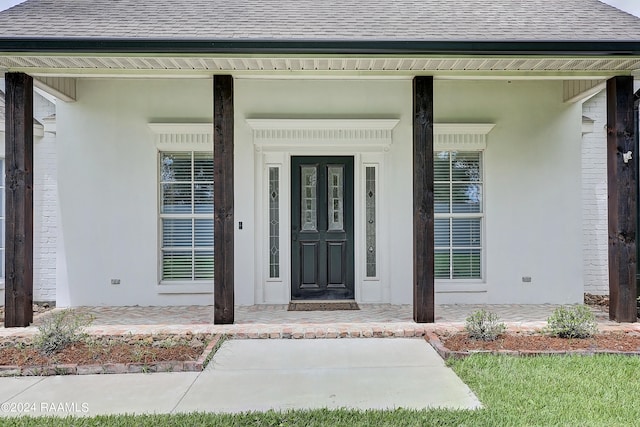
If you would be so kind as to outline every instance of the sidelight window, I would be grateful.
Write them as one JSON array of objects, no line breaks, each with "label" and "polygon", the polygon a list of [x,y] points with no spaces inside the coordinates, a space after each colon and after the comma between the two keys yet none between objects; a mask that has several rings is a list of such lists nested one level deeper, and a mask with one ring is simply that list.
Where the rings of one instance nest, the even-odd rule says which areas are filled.
[{"label": "sidelight window", "polygon": [[280,192],[279,188],[280,182],[280,167],[268,167],[269,185],[268,192],[269,208],[269,278],[280,278],[280,246],[279,242],[280,234],[280,221],[279,202]]},{"label": "sidelight window", "polygon": [[482,151],[469,152],[459,151],[436,151],[434,155],[434,188],[435,198],[434,202],[435,220],[435,278],[440,279],[482,279],[483,221],[484,216],[483,201]]},{"label": "sidelight window", "polygon": [[377,264],[376,259],[376,253],[377,249],[376,240],[376,166],[367,166],[365,169],[365,209],[366,259],[366,277],[371,278],[376,277]]}]

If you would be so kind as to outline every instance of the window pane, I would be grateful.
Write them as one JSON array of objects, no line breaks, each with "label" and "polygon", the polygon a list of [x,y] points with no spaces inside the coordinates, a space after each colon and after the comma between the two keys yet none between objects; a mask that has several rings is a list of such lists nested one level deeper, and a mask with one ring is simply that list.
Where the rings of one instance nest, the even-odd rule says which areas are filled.
[{"label": "window pane", "polygon": [[192,180],[191,167],[191,152],[187,152],[183,153],[161,153],[161,180],[164,182],[177,182],[175,181],[189,182]]},{"label": "window pane", "polygon": [[163,280],[192,280],[193,276],[192,256],[192,252],[165,251],[163,254],[162,274]]},{"label": "window pane", "polygon": [[458,152],[453,154],[452,155],[452,181],[475,182],[481,181],[480,164],[480,152]]},{"label": "window pane", "polygon": [[194,207],[195,213],[213,213],[213,183],[194,183]]},{"label": "window pane", "polygon": [[452,184],[452,213],[480,213],[482,210],[482,184]]},{"label": "window pane", "polygon": [[195,269],[194,267],[195,277],[194,275],[195,280],[213,279],[214,263],[214,255],[213,251],[195,251]]},{"label": "window pane", "polygon": [[453,249],[453,279],[477,279],[481,278],[481,272],[480,249]]},{"label": "window pane", "polygon": [[450,219],[436,219],[434,223],[435,245],[437,247],[450,247]]},{"label": "window pane", "polygon": [[453,219],[452,223],[453,246],[456,247],[481,247],[480,234],[481,221],[478,217],[477,219]]},{"label": "window pane", "polygon": [[162,207],[161,213],[166,214],[192,214],[192,204],[191,184],[162,184]]},{"label": "window pane", "polygon": [[213,183],[213,153],[209,152],[195,152],[194,155],[194,175],[193,180],[197,182],[208,182]]},{"label": "window pane", "polygon": [[202,247],[213,248],[213,219],[195,219],[195,231],[194,235],[195,241],[195,247]]},{"label": "window pane", "polygon": [[436,152],[434,155],[434,181],[450,181],[450,171],[449,152],[444,152]]},{"label": "window pane", "polygon": [[163,247],[167,248],[184,247],[192,248],[192,219],[168,219],[164,218],[162,222],[163,236]]},{"label": "window pane", "polygon": [[450,279],[450,255],[449,250],[435,250],[434,256],[435,278],[438,279]]},{"label": "window pane", "polygon": [[434,213],[450,213],[450,184],[444,184],[434,183]]}]

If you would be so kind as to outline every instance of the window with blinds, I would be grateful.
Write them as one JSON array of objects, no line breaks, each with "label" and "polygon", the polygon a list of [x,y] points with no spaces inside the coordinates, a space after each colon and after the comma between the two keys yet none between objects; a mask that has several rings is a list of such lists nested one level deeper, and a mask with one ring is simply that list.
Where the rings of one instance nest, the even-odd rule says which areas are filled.
[{"label": "window with blinds", "polygon": [[163,282],[212,280],[214,267],[213,248],[213,152],[160,152],[160,183],[161,269],[161,278]]},{"label": "window with blinds", "polygon": [[483,192],[482,151],[435,151],[434,156],[434,188],[435,198],[434,202],[435,220],[435,278],[440,279],[482,279],[482,260]]}]

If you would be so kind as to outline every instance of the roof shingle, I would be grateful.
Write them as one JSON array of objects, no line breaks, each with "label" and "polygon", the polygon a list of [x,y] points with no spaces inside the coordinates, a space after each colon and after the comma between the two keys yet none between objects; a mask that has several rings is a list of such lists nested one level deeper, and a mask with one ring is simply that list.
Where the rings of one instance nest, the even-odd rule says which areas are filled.
[{"label": "roof shingle", "polygon": [[249,40],[348,40],[373,41],[377,40],[482,41],[640,41],[640,19],[595,0],[306,0],[30,0],[0,13],[0,37],[136,39]]}]

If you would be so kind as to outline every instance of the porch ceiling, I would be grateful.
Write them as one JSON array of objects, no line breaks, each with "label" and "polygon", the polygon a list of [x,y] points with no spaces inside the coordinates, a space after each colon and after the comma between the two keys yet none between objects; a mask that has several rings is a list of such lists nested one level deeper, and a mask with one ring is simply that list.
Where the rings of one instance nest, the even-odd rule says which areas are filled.
[{"label": "porch ceiling", "polygon": [[604,78],[615,75],[640,73],[640,56],[575,57],[531,56],[474,56],[470,57],[454,56],[351,56],[347,57],[331,56],[284,56],[211,56],[111,55],[105,54],[97,55],[85,54],[81,55],[49,54],[42,55],[0,54],[0,71],[17,71],[37,75],[81,76],[86,75],[166,75],[195,76],[221,72],[237,74],[279,74],[286,73],[315,74],[319,73],[368,75],[402,75],[431,74],[435,76],[508,76],[575,77]]}]

